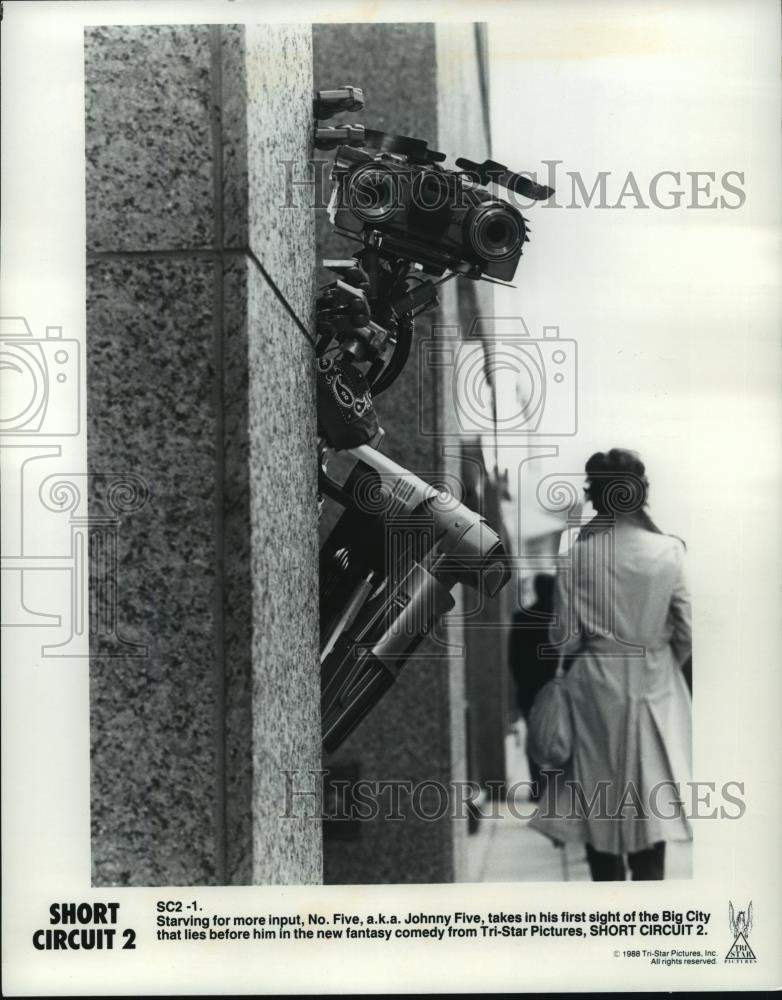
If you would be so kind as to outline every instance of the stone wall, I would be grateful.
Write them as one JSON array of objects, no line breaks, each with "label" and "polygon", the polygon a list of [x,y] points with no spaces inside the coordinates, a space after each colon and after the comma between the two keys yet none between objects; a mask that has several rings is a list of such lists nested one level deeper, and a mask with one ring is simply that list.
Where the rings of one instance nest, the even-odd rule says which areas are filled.
[{"label": "stone wall", "polygon": [[[109,636],[93,637],[91,651],[92,829],[93,880],[97,884],[297,883],[321,881],[321,837],[318,823],[280,820],[284,770],[320,767],[317,655],[317,527],[313,351],[306,334],[312,329],[314,222],[310,209],[285,207],[283,159],[306,160],[311,154],[311,32],[309,27],[157,26],[92,28],[85,34],[88,284],[88,437],[90,473],[135,474],[146,482],[150,499],[122,523],[117,565],[93,565],[92,603],[108,578],[116,578],[123,641],[146,647],[146,656],[128,656]],[[301,330],[281,303],[279,288],[305,327]],[[95,516],[100,499],[93,488],[91,513]]]}]

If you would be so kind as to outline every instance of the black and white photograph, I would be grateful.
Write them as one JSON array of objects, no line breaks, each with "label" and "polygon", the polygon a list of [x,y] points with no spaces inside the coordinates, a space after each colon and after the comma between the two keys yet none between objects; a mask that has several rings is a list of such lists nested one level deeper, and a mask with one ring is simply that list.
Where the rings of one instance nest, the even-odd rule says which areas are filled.
[{"label": "black and white photograph", "polygon": [[779,988],[779,618],[779,436],[780,8],[769,0],[567,0],[334,7],[226,0],[9,3],[3,5],[2,437],[4,991],[9,995],[224,994]]}]

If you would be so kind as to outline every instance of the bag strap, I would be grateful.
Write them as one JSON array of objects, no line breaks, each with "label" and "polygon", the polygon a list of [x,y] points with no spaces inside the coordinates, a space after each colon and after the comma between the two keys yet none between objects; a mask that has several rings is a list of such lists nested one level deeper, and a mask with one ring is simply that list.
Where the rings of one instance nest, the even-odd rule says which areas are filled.
[{"label": "bag strap", "polygon": [[565,676],[564,665],[564,661],[565,657],[564,650],[560,649],[559,655],[556,669],[554,675],[555,678],[561,678]]}]

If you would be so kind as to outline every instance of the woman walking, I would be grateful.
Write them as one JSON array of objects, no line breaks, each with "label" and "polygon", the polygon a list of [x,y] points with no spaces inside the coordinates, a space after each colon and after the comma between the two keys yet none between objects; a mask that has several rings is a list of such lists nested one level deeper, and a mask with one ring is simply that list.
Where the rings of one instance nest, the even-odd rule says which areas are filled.
[{"label": "woman walking", "polygon": [[564,774],[550,774],[546,799],[530,825],[558,842],[583,841],[593,880],[625,880],[627,864],[633,879],[664,879],[665,841],[690,841],[693,833],[680,801],[691,772],[691,698],[681,668],[691,653],[690,601],[684,571],[684,545],[678,538],[661,533],[645,510],[648,488],[644,464],[635,452],[615,449],[593,455],[586,464],[587,495],[597,513],[572,548],[568,567],[557,574],[551,641],[560,653],[574,659],[564,682],[570,706],[573,729],[573,752]]}]

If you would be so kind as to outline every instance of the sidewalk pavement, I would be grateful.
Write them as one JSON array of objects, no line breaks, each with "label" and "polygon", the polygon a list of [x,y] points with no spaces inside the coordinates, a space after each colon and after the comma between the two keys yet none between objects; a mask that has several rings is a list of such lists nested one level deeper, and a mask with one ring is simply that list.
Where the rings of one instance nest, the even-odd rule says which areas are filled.
[{"label": "sidewalk pavement", "polygon": [[[590,876],[583,844],[556,846],[547,838],[528,827],[528,820],[518,816],[532,810],[527,803],[519,803],[514,815],[504,801],[493,806],[493,816],[481,820],[478,831],[468,837],[466,882],[505,882],[590,881]],[[524,722],[519,720],[506,738],[506,763],[509,785],[519,781],[530,781],[524,746]],[[692,878],[692,844],[669,843],[666,847],[666,880]],[[484,806],[484,813],[490,812],[490,807]]]}]

